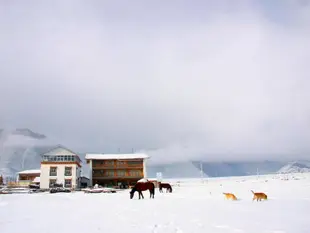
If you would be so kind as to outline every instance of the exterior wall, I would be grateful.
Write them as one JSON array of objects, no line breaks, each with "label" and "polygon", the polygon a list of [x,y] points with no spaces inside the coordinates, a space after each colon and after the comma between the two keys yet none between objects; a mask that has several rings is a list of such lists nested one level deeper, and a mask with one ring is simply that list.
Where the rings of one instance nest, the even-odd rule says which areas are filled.
[{"label": "exterior wall", "polygon": [[143,178],[147,178],[147,174],[146,165],[146,159],[144,159],[143,162]]},{"label": "exterior wall", "polygon": [[[50,164],[45,163],[41,163],[40,187],[42,189],[49,189],[50,179],[56,179],[56,183],[65,185],[65,179],[71,179],[72,188],[78,188],[79,186],[80,169],[81,169],[77,164],[73,164],[71,163],[67,164],[63,163],[64,164],[54,163],[48,163]],[[70,176],[65,176],[65,167],[72,167],[72,175]],[[50,168],[52,167],[57,167],[57,175],[55,176],[50,176]]]},{"label": "exterior wall", "polygon": [[89,172],[90,182],[89,180],[89,184],[92,188],[93,184],[92,173],[93,170],[92,165],[92,160],[90,160],[89,163],[90,168]]}]

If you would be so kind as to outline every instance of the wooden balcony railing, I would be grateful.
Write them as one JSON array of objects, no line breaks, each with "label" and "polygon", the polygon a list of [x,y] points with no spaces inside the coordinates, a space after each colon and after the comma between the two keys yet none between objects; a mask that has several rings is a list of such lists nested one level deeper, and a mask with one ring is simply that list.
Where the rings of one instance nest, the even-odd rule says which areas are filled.
[{"label": "wooden balcony railing", "polygon": [[125,169],[136,168],[141,168],[142,170],[143,166],[144,165],[137,165],[121,164],[110,165],[102,164],[95,164],[91,167],[96,168],[112,169],[123,169],[121,168]]},{"label": "wooden balcony railing", "polygon": [[97,174],[93,174],[93,178],[96,179],[100,178],[103,179],[123,179],[138,178],[142,178],[143,176],[143,174],[127,175],[107,175]]}]

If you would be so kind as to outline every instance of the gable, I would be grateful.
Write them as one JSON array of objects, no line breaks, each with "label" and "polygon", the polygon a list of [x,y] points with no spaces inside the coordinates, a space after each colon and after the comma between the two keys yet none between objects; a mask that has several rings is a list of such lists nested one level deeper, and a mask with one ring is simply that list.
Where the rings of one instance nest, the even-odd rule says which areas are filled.
[{"label": "gable", "polygon": [[72,155],[76,155],[75,153],[65,148],[61,147],[56,147],[58,148],[55,148],[44,154],[42,155],[53,156],[57,156]]}]

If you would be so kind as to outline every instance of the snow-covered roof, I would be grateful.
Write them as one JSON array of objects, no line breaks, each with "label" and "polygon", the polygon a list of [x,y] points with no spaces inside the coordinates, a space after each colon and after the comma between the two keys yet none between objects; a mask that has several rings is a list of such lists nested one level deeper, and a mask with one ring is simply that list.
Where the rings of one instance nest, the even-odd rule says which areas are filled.
[{"label": "snow-covered roof", "polygon": [[86,154],[85,160],[100,160],[115,159],[119,160],[124,159],[145,159],[150,157],[146,154],[142,153],[134,153],[130,154]]},{"label": "snow-covered roof", "polygon": [[33,170],[25,170],[17,173],[20,174],[40,174],[41,172],[41,170],[40,169],[37,169]]},{"label": "snow-covered roof", "polygon": [[40,183],[40,177],[36,177],[33,181],[35,183]]},{"label": "snow-covered roof", "polygon": [[43,154],[43,155],[50,156],[61,156],[70,155],[74,156],[77,155],[77,154],[70,150],[66,148],[61,146],[56,146],[58,147],[54,148],[51,150]]}]

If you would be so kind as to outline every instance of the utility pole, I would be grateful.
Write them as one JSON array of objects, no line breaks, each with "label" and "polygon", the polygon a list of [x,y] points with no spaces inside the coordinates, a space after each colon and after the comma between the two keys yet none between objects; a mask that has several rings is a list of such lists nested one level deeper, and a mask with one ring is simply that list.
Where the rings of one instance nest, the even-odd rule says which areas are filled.
[{"label": "utility pole", "polygon": [[257,167],[257,180],[259,177],[259,169]]},{"label": "utility pole", "polygon": [[201,180],[203,184],[203,165],[201,160],[200,163],[200,170]]}]

